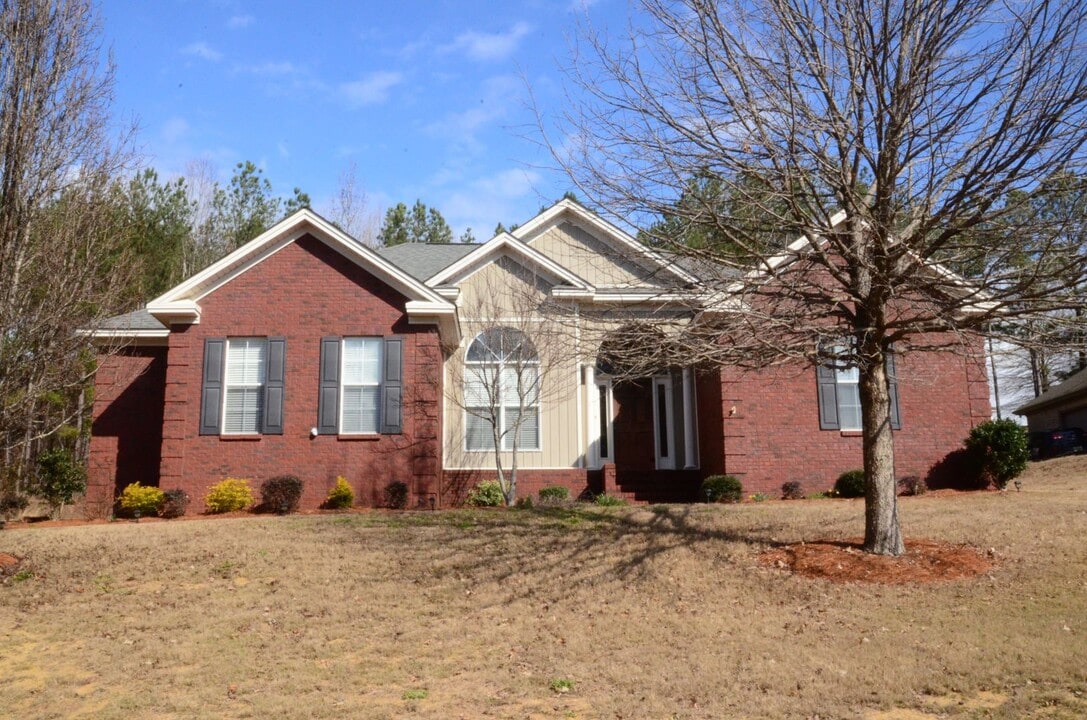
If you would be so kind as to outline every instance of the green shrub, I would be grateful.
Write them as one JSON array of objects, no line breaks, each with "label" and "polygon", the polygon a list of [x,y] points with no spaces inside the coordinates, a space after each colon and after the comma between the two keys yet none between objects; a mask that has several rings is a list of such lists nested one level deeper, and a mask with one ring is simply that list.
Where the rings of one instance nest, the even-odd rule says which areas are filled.
[{"label": "green shrub", "polygon": [[789,500],[800,499],[804,499],[805,495],[803,491],[801,483],[796,481],[792,481],[782,484],[782,499]]},{"label": "green shrub", "polygon": [[568,488],[563,486],[549,486],[541,489],[538,494],[540,503],[544,505],[553,504],[561,504],[567,502],[570,494]]},{"label": "green shrub", "polygon": [[901,478],[898,482],[899,494],[905,496],[914,496],[923,494],[928,491],[928,486],[923,478],[914,475]]},{"label": "green shrub", "polygon": [[505,502],[505,497],[500,483],[496,480],[479,482],[469,493],[466,500],[467,504],[476,507],[495,507],[502,506]]},{"label": "green shrub", "polygon": [[386,485],[384,490],[385,498],[385,506],[392,509],[404,509],[408,506],[409,490],[408,485],[401,481],[393,481]]},{"label": "green shrub", "polygon": [[164,500],[164,492],[157,487],[143,486],[138,482],[127,485],[122,492],[119,502],[120,508],[128,515],[137,517],[142,516],[146,517],[158,514]]},{"label": "green shrub", "polygon": [[599,506],[610,507],[627,505],[627,500],[619,496],[610,495],[606,493],[602,493],[594,498],[594,503]]},{"label": "green shrub", "polygon": [[966,448],[973,456],[979,470],[980,478],[986,485],[990,482],[1003,491],[1009,481],[1015,478],[1025,470],[1029,457],[1029,447],[1027,434],[1024,428],[1011,419],[984,422],[974,427],[965,442]]},{"label": "green shrub", "polygon": [[525,510],[529,510],[533,509],[534,505],[533,499],[529,496],[524,497],[520,497],[515,501],[514,506],[516,509]]},{"label": "green shrub", "polygon": [[338,476],[335,485],[330,489],[325,502],[325,507],[332,509],[343,509],[350,508],[354,502],[354,494],[352,489],[343,476]]},{"label": "green shrub", "polygon": [[743,489],[741,481],[733,475],[713,475],[704,479],[701,488],[701,496],[706,502],[717,503],[739,503],[743,497]]},{"label": "green shrub", "polygon": [[762,492],[758,492],[751,495],[749,499],[753,502],[763,502],[770,499],[770,495]]},{"label": "green shrub", "polygon": [[851,470],[843,473],[837,478],[834,487],[835,496],[846,498],[855,498],[864,496],[866,487],[864,470]]},{"label": "green shrub", "polygon": [[14,493],[0,496],[0,516],[13,515],[18,513],[27,508],[29,504],[29,498],[24,495]]},{"label": "green shrub", "polygon": [[231,512],[244,509],[253,503],[253,493],[248,480],[227,478],[212,486],[205,497],[205,504],[207,513],[212,514]]},{"label": "green shrub", "polygon": [[62,448],[54,448],[41,453],[37,458],[37,481],[36,494],[45,499],[53,509],[55,515],[63,505],[71,502],[75,494],[84,492],[86,485],[86,477],[85,468],[74,460],[69,450]]},{"label": "green shrub", "polygon": [[284,515],[296,511],[300,501],[304,485],[302,480],[292,475],[284,475],[270,478],[263,482],[260,489],[261,497],[261,510]]},{"label": "green shrub", "polygon": [[189,495],[183,490],[179,488],[174,488],[163,491],[164,498],[158,512],[159,516],[163,518],[170,519],[180,517],[185,515],[190,501]]}]

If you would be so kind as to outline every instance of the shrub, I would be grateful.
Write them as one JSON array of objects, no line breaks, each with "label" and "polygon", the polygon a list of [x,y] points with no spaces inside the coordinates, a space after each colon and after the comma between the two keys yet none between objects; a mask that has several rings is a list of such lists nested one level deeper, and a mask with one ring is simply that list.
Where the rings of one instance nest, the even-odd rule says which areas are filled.
[{"label": "shrub", "polygon": [[385,496],[385,506],[392,509],[404,509],[408,506],[409,489],[407,484],[401,481],[393,481],[386,485],[384,492]]},{"label": "shrub", "polygon": [[164,501],[164,492],[157,487],[143,486],[138,482],[127,485],[122,492],[119,502],[120,508],[127,514],[133,516],[150,516],[158,513]]},{"label": "shrub", "polygon": [[898,480],[899,494],[905,496],[914,496],[924,494],[929,489],[924,479],[918,476],[908,476]]},{"label": "shrub", "polygon": [[852,498],[863,497],[865,494],[865,474],[863,470],[851,470],[843,473],[837,478],[834,487],[834,492],[836,496],[846,498]]},{"label": "shrub", "polygon": [[604,493],[594,497],[594,503],[599,506],[610,507],[628,505],[625,498]]},{"label": "shrub", "polygon": [[529,510],[533,509],[534,505],[532,498],[530,496],[518,498],[515,502],[513,506],[517,509],[525,510]]},{"label": "shrub", "polygon": [[741,481],[733,475],[714,475],[706,478],[703,482],[701,488],[702,497],[708,502],[715,503],[739,503],[743,497],[743,489]]},{"label": "shrub", "polygon": [[159,509],[158,513],[160,517],[168,519],[180,517],[185,515],[190,501],[189,495],[183,490],[179,488],[175,488],[164,491],[163,501]]},{"label": "shrub", "polygon": [[563,486],[549,486],[541,489],[538,494],[540,503],[545,505],[554,504],[561,504],[567,502],[570,496],[569,489]]},{"label": "shrub", "polygon": [[973,455],[979,469],[981,478],[986,483],[991,482],[1002,491],[1009,481],[1015,478],[1025,470],[1029,457],[1029,446],[1026,430],[1011,419],[984,422],[974,427],[965,442],[967,450]]},{"label": "shrub", "polygon": [[343,476],[338,476],[335,485],[330,489],[325,502],[326,507],[332,509],[343,509],[350,508],[354,502],[354,494],[352,489]]},{"label": "shrub", "polygon": [[505,497],[500,483],[496,480],[479,482],[469,493],[466,501],[468,505],[479,507],[496,507],[505,504]]},{"label": "shrub", "polygon": [[29,497],[19,494],[8,494],[0,497],[0,516],[5,516],[9,514],[15,514],[27,508],[29,504]]},{"label": "shrub", "polygon": [[64,448],[55,448],[41,453],[37,459],[37,484],[36,493],[48,502],[56,515],[59,511],[60,507],[72,501],[74,495],[84,491],[86,476],[84,467],[73,459],[70,451]]},{"label": "shrub", "polygon": [[253,493],[248,480],[227,478],[212,486],[205,497],[206,513],[213,514],[231,512],[244,509],[253,503]]},{"label": "shrub", "polygon": [[285,475],[269,478],[263,482],[260,489],[261,497],[261,508],[266,511],[274,512],[283,515],[296,511],[303,491],[303,481],[292,475]]},{"label": "shrub", "polygon": [[800,482],[794,481],[783,483],[782,488],[782,499],[789,500],[800,499],[804,499],[805,495]]},{"label": "shrub", "polygon": [[758,492],[751,495],[749,499],[753,502],[763,502],[770,499],[769,494],[760,492]]}]

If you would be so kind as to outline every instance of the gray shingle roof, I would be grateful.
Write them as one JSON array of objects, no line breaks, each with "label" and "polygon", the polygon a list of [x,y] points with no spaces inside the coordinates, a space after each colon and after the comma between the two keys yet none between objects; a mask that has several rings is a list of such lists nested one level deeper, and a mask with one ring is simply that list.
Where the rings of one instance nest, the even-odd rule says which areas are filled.
[{"label": "gray shingle roof", "polygon": [[103,330],[166,330],[166,326],[151,315],[144,307],[132,312],[108,318],[102,321],[98,329]]},{"label": "gray shingle roof", "polygon": [[479,247],[479,244],[459,243],[451,244],[406,243],[377,249],[378,254],[419,280],[426,280]]},{"label": "gray shingle roof", "polygon": [[1036,398],[1023,405],[1014,411],[1017,414],[1024,415],[1060,401],[1068,399],[1081,394],[1087,395],[1087,368],[1074,374],[1058,385],[1052,387]]}]

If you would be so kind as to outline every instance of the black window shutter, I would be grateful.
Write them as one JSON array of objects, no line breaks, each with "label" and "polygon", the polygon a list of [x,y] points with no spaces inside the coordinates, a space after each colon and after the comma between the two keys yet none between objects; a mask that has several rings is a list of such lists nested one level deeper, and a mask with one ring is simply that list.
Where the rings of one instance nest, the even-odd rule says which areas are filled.
[{"label": "black window shutter", "polygon": [[223,399],[223,381],[225,342],[225,338],[206,338],[204,346],[204,352],[199,435],[220,435],[220,422]]},{"label": "black window shutter", "polygon": [[402,432],[403,344],[404,336],[391,336],[384,339],[383,387],[382,392],[382,413],[381,434],[398,434]]},{"label": "black window shutter", "polygon": [[262,434],[279,435],[283,434],[283,418],[285,371],[285,337],[269,337],[268,342],[268,351],[266,361]]},{"label": "black window shutter", "polygon": [[321,339],[319,379],[318,418],[317,426],[319,434],[336,434],[338,430],[339,411],[338,404],[339,399],[340,363],[341,341],[339,337],[327,337]]},{"label": "black window shutter", "polygon": [[820,430],[827,430],[840,429],[838,410],[836,370],[826,365],[818,365],[817,370],[819,416]]},{"label": "black window shutter", "polygon": [[889,349],[886,353],[885,358],[885,367],[888,380],[888,386],[890,405],[889,413],[890,417],[890,424],[893,430],[901,430],[901,422],[895,356],[894,351]]}]

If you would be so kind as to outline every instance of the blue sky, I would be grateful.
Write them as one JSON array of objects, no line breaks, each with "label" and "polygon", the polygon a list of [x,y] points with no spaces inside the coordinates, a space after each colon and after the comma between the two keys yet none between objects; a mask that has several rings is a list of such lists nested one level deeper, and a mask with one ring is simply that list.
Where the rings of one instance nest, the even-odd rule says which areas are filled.
[{"label": "blue sky", "polygon": [[496,223],[522,223],[570,188],[539,146],[528,101],[530,92],[544,112],[560,112],[564,101],[562,67],[569,63],[571,39],[580,20],[622,28],[628,11],[625,0],[531,0],[519,3],[469,2],[300,2],[237,0],[101,0],[103,42],[112,48],[116,65],[115,116],[139,123],[136,145],[145,163],[167,176],[180,174],[193,159],[208,159],[225,185],[235,164],[246,159],[259,164],[279,195],[287,196],[296,185],[309,193],[320,212],[337,189],[340,176],[353,165],[371,208],[420,199],[444,214],[458,235],[469,225],[479,240],[488,238]]}]

